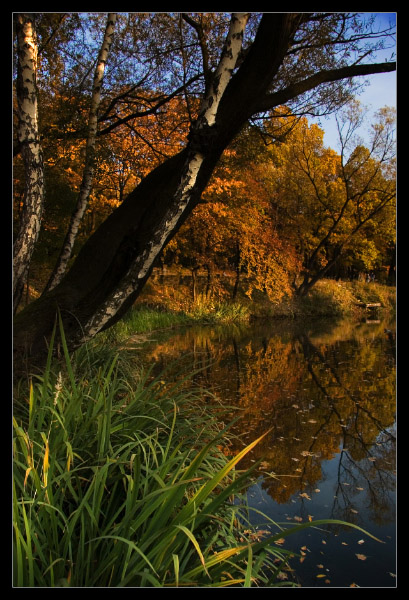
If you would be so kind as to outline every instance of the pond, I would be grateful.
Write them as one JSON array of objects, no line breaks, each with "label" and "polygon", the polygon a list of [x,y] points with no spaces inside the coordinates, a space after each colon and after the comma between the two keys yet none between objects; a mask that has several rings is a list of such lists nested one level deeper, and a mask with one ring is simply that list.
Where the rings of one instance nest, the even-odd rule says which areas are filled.
[{"label": "pond", "polygon": [[239,438],[230,450],[233,454],[265,432],[270,431],[240,465],[245,469],[261,458],[258,480],[248,491],[252,522],[263,532],[278,530],[267,523],[259,511],[285,527],[314,520],[330,518],[355,523],[380,539],[381,543],[352,528],[341,526],[309,528],[286,538],[282,546],[298,554],[289,562],[294,570],[283,575],[305,587],[396,587],[395,460],[396,445],[395,324],[366,319],[362,322],[318,320],[309,322],[287,321],[269,322],[257,321],[249,325],[195,327],[159,335],[143,345],[141,355],[158,373],[176,359],[184,364],[188,372],[198,371],[193,378],[193,382],[211,391],[226,405],[240,409]]}]

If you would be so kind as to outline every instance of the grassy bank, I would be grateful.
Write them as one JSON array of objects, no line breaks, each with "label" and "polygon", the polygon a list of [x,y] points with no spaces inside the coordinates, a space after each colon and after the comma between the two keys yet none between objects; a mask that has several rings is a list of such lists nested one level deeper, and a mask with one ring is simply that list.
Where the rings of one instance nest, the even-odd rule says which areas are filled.
[{"label": "grassy bank", "polygon": [[111,348],[88,344],[69,357],[61,331],[64,363],[49,359],[43,373],[32,380],[27,389],[22,381],[16,395],[14,418],[13,576],[15,587],[162,587],[193,586],[203,587],[296,585],[280,576],[287,567],[289,553],[274,542],[306,527],[321,526],[329,522],[317,521],[283,529],[266,517],[265,528],[272,533],[262,538],[248,522],[249,513],[243,492],[252,481],[253,471],[240,472],[240,461],[262,438],[256,439],[231,459],[226,451],[231,434],[222,422],[223,416],[203,401],[207,392],[184,385],[187,376],[182,373],[177,384],[166,384],[166,371],[154,380],[124,354],[113,352]]},{"label": "grassy bank", "polygon": [[[378,309],[380,314],[389,315],[394,313],[396,304],[396,288],[372,282],[368,283],[356,281],[349,282],[343,281],[336,281],[329,279],[323,279],[316,284],[306,297],[293,297],[274,306],[268,307],[264,313],[271,316],[300,318],[309,317],[359,317],[366,314],[361,307],[362,303],[378,303],[382,306]],[[263,314],[263,308],[260,313]]]},{"label": "grassy bank", "polygon": [[[278,557],[282,569],[286,556],[281,550],[255,542],[244,531],[245,509],[230,502],[231,497],[240,493],[251,475],[235,472],[235,465],[251,447],[245,448],[238,457],[228,460],[222,451],[229,435],[203,407],[201,392],[183,389],[181,384],[169,388],[162,379],[149,380],[148,374],[137,374],[117,355],[99,357],[88,345],[60,370],[49,364],[44,374],[31,385],[27,404],[22,393],[14,417],[14,583],[17,587],[38,586],[114,587],[240,585],[273,580],[279,572],[274,562]],[[268,577],[261,572],[260,564],[269,569]]]},{"label": "grassy bank", "polygon": [[379,316],[390,316],[394,314],[396,303],[396,288],[380,284],[357,282],[337,282],[329,279],[318,282],[307,296],[286,298],[278,303],[271,303],[265,294],[256,291],[250,300],[245,294],[240,295],[233,301],[228,299],[225,292],[217,298],[207,298],[203,295],[199,295],[194,302],[190,298],[188,286],[183,285],[171,287],[154,282],[150,282],[139,300],[123,319],[115,326],[100,336],[100,341],[113,343],[124,340],[136,334],[146,334],[152,332],[196,324],[219,324],[237,322],[246,322],[254,318],[295,319],[327,317],[344,317],[359,318],[367,314],[361,305],[368,303],[378,303],[382,306],[375,312]]}]

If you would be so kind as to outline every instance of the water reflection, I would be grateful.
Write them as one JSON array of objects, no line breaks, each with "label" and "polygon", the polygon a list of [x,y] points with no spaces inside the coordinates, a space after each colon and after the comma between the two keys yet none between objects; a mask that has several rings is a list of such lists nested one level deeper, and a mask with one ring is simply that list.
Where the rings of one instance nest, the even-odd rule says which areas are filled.
[{"label": "water reflection", "polygon": [[[241,416],[236,428],[237,438],[229,449],[233,455],[264,432],[271,431],[239,465],[245,469],[260,460],[258,484],[249,490],[249,502],[276,521],[293,524],[310,520],[333,518],[355,523],[383,540],[385,544],[365,540],[366,561],[358,560],[358,554],[362,555],[362,534],[342,526],[334,537],[313,541],[313,530],[298,540],[297,535],[288,540],[288,547],[297,552],[307,544],[312,556],[319,556],[330,576],[331,585],[347,586],[354,582],[362,586],[394,587],[395,583],[395,461],[396,443],[395,420],[395,323],[320,320],[304,323],[283,321],[274,323],[258,322],[247,325],[200,327],[159,335],[143,345],[140,357],[159,374],[166,368],[167,377],[179,377],[182,364],[186,373],[194,372],[193,382],[213,392],[225,407],[232,407],[232,414],[239,412]],[[306,562],[295,567],[304,586],[327,585],[328,579],[316,579],[315,566]]]},{"label": "water reflection", "polygon": [[333,462],[331,477],[336,486],[327,516],[361,523],[363,505],[371,521],[380,525],[394,520],[395,452],[395,348],[393,324],[386,326],[384,322],[361,323],[320,321],[307,324],[269,323],[254,323],[250,326],[210,327],[192,328],[161,340],[157,339],[144,347],[144,357],[150,363],[155,362],[158,372],[173,359],[184,362],[188,370],[201,370],[194,377],[194,382],[212,390],[224,403],[240,409],[242,414],[238,427],[240,437],[230,450],[234,454],[244,445],[271,428],[270,433],[243,462],[242,467],[247,467],[260,458],[261,487],[277,504],[286,504],[296,495],[306,500],[304,519],[308,518],[308,500],[321,491],[317,488],[328,476],[328,465]]}]

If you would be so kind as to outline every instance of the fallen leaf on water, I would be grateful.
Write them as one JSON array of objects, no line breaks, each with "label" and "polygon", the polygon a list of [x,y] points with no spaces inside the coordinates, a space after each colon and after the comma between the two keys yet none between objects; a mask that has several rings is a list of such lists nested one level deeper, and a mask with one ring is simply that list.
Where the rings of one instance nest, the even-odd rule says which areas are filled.
[{"label": "fallen leaf on water", "polygon": [[285,542],[285,538],[280,538],[276,540],[275,539],[275,543],[280,545],[284,543]]},{"label": "fallen leaf on water", "polygon": [[318,578],[322,578],[327,576],[324,574],[319,574],[315,576]]},{"label": "fallen leaf on water", "polygon": [[321,490],[317,488],[313,490],[315,493],[321,492],[319,491]]},{"label": "fallen leaf on water", "polygon": [[293,517],[295,521],[300,522],[304,521],[303,520],[302,517],[296,516]]},{"label": "fallen leaf on water", "polygon": [[301,459],[296,458],[292,458],[290,459],[297,462]]},{"label": "fallen leaf on water", "polygon": [[356,554],[357,558],[360,560],[366,560],[367,556],[366,556],[362,554]]},{"label": "fallen leaf on water", "polygon": [[395,578],[396,578],[396,574],[395,574],[391,572],[389,572],[389,575]]},{"label": "fallen leaf on water", "polygon": [[311,499],[307,493],[300,493],[299,496],[303,498],[305,498],[309,500],[311,500]]},{"label": "fallen leaf on water", "polygon": [[362,539],[357,542],[359,544],[363,544],[364,542],[364,540]]},{"label": "fallen leaf on water", "polygon": [[365,489],[361,487],[356,487],[357,490],[362,491]]},{"label": "fallen leaf on water", "polygon": [[313,419],[311,419],[307,421],[309,422],[307,423],[317,423],[317,421]]},{"label": "fallen leaf on water", "polygon": [[357,514],[358,514],[358,511],[354,509],[350,509],[352,513]]},{"label": "fallen leaf on water", "polygon": [[367,459],[372,462],[373,462],[377,459],[374,457],[372,457]]},{"label": "fallen leaf on water", "polygon": [[353,588],[357,587],[361,587],[357,585],[358,584],[352,583],[351,582],[350,587],[355,587]]},{"label": "fallen leaf on water", "polygon": [[345,542],[341,542],[342,545],[347,545],[345,546],[349,545]]},{"label": "fallen leaf on water", "polygon": [[326,579],[325,582],[326,584],[330,584],[332,582],[328,579]]},{"label": "fallen leaf on water", "polygon": [[313,515],[308,515],[308,519],[310,523],[313,519]]},{"label": "fallen leaf on water", "polygon": [[321,568],[320,569],[324,568],[324,565],[322,564],[317,564],[317,568]]}]

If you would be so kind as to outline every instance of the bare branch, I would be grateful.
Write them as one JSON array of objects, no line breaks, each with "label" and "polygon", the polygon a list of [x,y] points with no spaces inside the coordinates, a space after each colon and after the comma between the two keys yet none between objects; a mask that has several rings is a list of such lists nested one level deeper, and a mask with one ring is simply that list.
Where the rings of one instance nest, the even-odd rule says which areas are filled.
[{"label": "bare branch", "polygon": [[359,65],[353,65],[337,69],[323,70],[299,82],[290,85],[286,88],[272,93],[266,94],[259,99],[256,108],[256,112],[263,112],[280,105],[284,104],[306,92],[311,90],[322,84],[347,79],[354,77],[386,72],[391,72],[396,70],[396,62],[390,62],[386,63],[379,63]]}]

